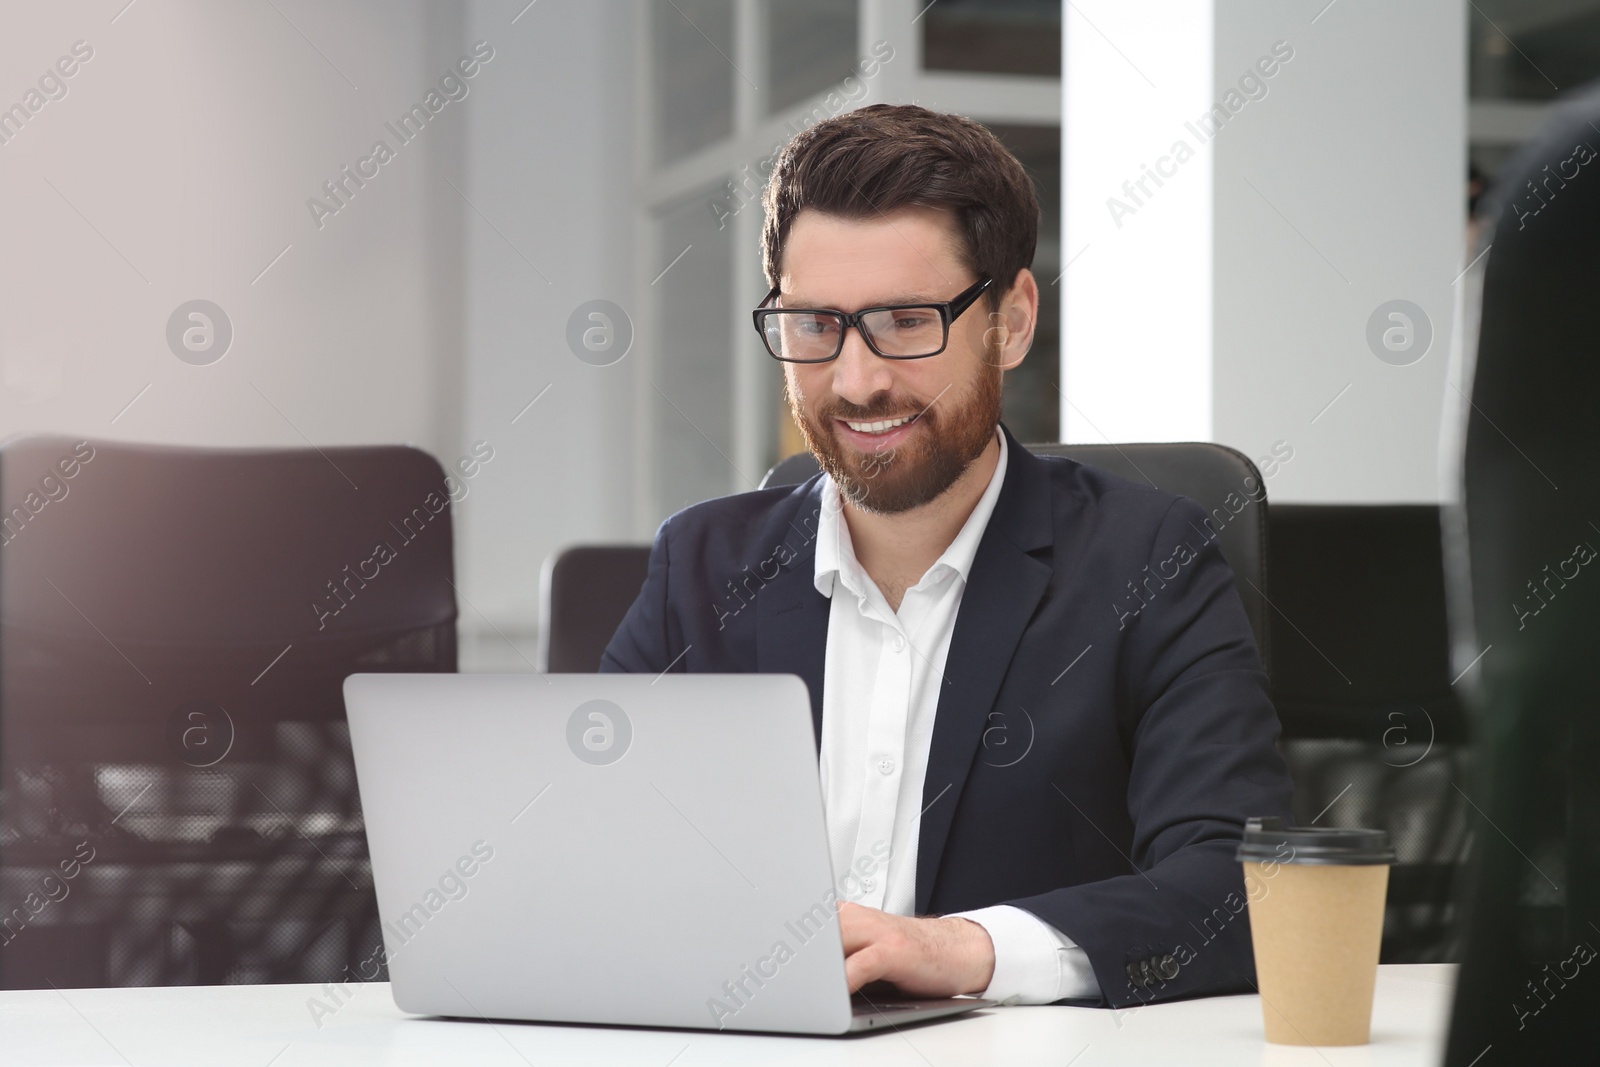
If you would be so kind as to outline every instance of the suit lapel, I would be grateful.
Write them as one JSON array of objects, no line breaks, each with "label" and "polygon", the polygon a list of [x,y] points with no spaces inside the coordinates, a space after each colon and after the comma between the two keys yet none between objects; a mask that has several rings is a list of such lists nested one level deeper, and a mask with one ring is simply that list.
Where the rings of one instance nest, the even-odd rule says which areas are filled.
[{"label": "suit lapel", "polygon": [[946,659],[924,785],[916,880],[916,914],[926,913],[957,807],[986,723],[1019,642],[1049,582],[1053,566],[1029,554],[1053,543],[1050,484],[1047,466],[1022,447],[1002,424],[1008,447],[1006,477],[978,549],[963,595]]},{"label": "suit lapel", "polygon": [[793,673],[804,679],[810,695],[815,739],[820,751],[823,704],[823,682],[830,601],[815,589],[814,580],[816,522],[813,514],[820,506],[820,475],[808,481],[811,491],[798,494],[799,505],[787,526],[787,543],[796,548],[794,558],[757,594],[756,673]]}]

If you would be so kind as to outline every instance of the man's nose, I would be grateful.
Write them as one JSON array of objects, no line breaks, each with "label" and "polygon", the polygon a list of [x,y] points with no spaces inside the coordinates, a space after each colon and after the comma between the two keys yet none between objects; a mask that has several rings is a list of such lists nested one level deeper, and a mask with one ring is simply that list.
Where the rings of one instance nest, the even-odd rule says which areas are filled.
[{"label": "man's nose", "polygon": [[838,396],[859,407],[867,406],[868,400],[879,393],[890,391],[893,382],[892,361],[884,359],[872,351],[861,335],[859,328],[846,330],[842,351],[833,362],[832,390]]}]

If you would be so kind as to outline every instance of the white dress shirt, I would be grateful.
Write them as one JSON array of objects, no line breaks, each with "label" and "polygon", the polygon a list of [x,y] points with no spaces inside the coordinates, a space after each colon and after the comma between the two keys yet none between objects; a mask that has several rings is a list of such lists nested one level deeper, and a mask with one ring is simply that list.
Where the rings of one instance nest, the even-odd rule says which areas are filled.
[{"label": "white dress shirt", "polygon": [[[968,574],[1003,483],[1007,465],[1007,439],[997,431],[1001,454],[990,482],[957,536],[915,585],[906,590],[896,613],[855,556],[837,485],[824,473],[814,576],[816,589],[831,599],[824,674],[820,774],[832,860],[842,898],[899,915],[913,914],[921,813],[941,798],[922,796],[944,665]],[[1101,993],[1085,952],[1053,927],[1018,907],[1000,905],[958,914],[984,926],[994,944],[995,962],[992,980],[981,996],[1014,1003],[1046,1003],[1067,997],[1094,997]]]}]

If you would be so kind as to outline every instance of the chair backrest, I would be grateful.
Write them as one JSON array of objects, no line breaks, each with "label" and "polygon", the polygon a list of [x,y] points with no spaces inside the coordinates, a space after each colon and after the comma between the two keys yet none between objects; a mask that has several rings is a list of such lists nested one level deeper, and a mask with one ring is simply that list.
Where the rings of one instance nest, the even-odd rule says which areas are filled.
[{"label": "chair backrest", "polygon": [[1293,809],[1298,825],[1387,828],[1399,857],[1390,875],[1382,959],[1394,963],[1444,962],[1456,958],[1454,894],[1469,842],[1464,795],[1468,769],[1467,725],[1450,668],[1439,506],[1433,505],[1326,505],[1274,504],[1270,513],[1274,616],[1273,700],[1283,727],[1281,746],[1295,782]]},{"label": "chair backrest", "polygon": [[[1267,515],[1265,482],[1255,464],[1240,451],[1214,443],[1186,442],[1178,443],[1087,444],[1031,443],[1025,447],[1037,455],[1062,457],[1115,474],[1126,479],[1190,497],[1211,513],[1220,531],[1217,545],[1233,570],[1237,588],[1253,630],[1264,666],[1271,673],[1270,629],[1267,623],[1268,580],[1266,563]],[[774,466],[761,483],[761,487],[800,483],[820,470],[813,454],[807,451],[790,456]],[[1234,511],[1227,504],[1230,495],[1243,503]]]},{"label": "chair backrest", "polygon": [[[456,662],[450,502],[441,467],[422,451],[396,447],[260,450],[178,448],[30,437],[0,448],[0,856],[0,987],[347,981],[381,943],[341,694],[342,678],[355,671],[454,671]],[[47,875],[67,890],[38,910],[18,909],[11,888],[40,884]]]},{"label": "chair backrest", "polygon": [[[1265,564],[1265,496],[1260,473],[1248,458],[1231,448],[1205,443],[1114,445],[1028,445],[1029,450],[1042,455],[1064,456],[1132,479],[1190,496],[1213,512],[1220,527],[1219,546],[1232,568],[1265,665],[1269,671],[1269,633],[1264,612],[1267,587]],[[541,668],[553,671],[596,671],[605,648],[638,592],[645,574],[649,551],[648,545],[572,546],[552,556],[545,564],[540,633]],[[799,484],[819,470],[812,453],[802,452],[777,463],[762,479],[761,488]],[[1249,503],[1234,514],[1224,504],[1231,492]]]},{"label": "chair backrest", "polygon": [[546,672],[596,672],[605,648],[641,588],[647,572],[649,545],[577,545],[559,551],[546,559],[541,584],[538,667]]}]

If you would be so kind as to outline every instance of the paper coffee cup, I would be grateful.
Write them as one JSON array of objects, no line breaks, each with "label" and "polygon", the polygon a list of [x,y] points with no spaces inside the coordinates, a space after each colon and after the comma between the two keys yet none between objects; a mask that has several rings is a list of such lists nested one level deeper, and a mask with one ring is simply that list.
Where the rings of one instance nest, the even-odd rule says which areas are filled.
[{"label": "paper coffee cup", "polygon": [[1357,1045],[1368,1043],[1389,868],[1395,857],[1387,832],[1381,830],[1285,827],[1279,818],[1249,819],[1237,856],[1243,866],[1266,1041],[1286,1045]]}]

